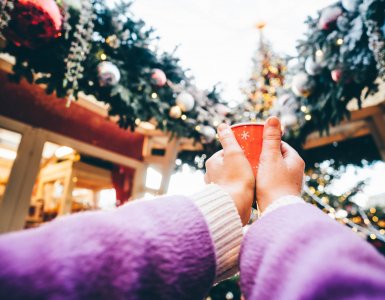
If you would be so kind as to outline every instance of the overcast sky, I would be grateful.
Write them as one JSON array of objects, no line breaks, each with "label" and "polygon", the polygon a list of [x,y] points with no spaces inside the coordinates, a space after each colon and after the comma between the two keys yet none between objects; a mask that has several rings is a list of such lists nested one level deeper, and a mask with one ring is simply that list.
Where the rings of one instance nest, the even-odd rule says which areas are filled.
[{"label": "overcast sky", "polygon": [[197,84],[201,88],[207,88],[218,82],[222,82],[225,89],[225,95],[228,100],[235,98],[239,99],[239,87],[242,81],[247,79],[251,71],[251,58],[257,46],[258,34],[255,24],[259,21],[266,21],[265,35],[271,42],[276,51],[287,54],[295,54],[296,40],[301,37],[306,28],[303,22],[307,15],[314,15],[316,11],[334,2],[329,0],[192,0],[136,0],[131,8],[136,16],[145,20],[147,24],[155,27],[160,38],[160,48],[169,51],[173,50],[176,45],[180,45],[177,54],[181,59],[184,67],[191,69]]}]

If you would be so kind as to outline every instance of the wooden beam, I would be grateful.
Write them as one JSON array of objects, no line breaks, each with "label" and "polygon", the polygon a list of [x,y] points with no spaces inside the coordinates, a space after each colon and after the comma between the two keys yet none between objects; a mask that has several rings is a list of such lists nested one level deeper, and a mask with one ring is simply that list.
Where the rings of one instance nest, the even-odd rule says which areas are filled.
[{"label": "wooden beam", "polygon": [[330,130],[330,134],[326,136],[322,136],[317,132],[312,133],[308,136],[304,145],[303,144],[303,149],[307,150],[310,149],[323,146],[330,144],[334,142],[339,142],[347,139],[360,137],[371,134],[371,131],[366,121],[362,121],[358,121],[344,124],[339,126],[333,127]]}]

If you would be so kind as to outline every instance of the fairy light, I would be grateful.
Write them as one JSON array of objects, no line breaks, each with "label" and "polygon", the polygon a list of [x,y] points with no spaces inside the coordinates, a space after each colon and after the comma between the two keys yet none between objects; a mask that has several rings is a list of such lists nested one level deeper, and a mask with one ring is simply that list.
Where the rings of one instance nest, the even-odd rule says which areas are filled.
[{"label": "fairy light", "polygon": [[310,116],[312,115],[309,114],[305,115],[305,119],[306,121],[310,121],[312,117]]},{"label": "fairy light", "polygon": [[372,218],[373,222],[378,222],[379,220],[380,219],[376,216],[375,216]]},{"label": "fairy light", "polygon": [[376,213],[376,208],[372,207],[371,209],[370,207],[370,211],[372,214]]},{"label": "fairy light", "polygon": [[338,38],[336,42],[336,44],[340,46],[341,45],[345,42],[344,41],[342,38]]},{"label": "fairy light", "polygon": [[183,114],[181,117],[182,120],[186,120],[187,118],[187,116]]},{"label": "fairy light", "polygon": [[201,130],[201,126],[198,125],[195,127],[196,131],[200,131]]},{"label": "fairy light", "polygon": [[153,92],[151,95],[152,100],[153,99],[156,99],[158,97],[157,93]]},{"label": "fairy light", "polygon": [[318,57],[322,57],[323,55],[323,51],[320,49],[318,49],[315,53],[316,56]]},{"label": "fairy light", "polygon": [[105,53],[101,53],[100,55],[100,59],[104,61],[105,60],[107,59],[107,55]]},{"label": "fairy light", "polygon": [[303,112],[307,112],[307,107],[304,105],[301,106],[301,111]]},{"label": "fairy light", "polygon": [[[356,217],[351,220],[347,218],[342,219],[344,223],[351,228],[353,232],[360,232],[369,237],[373,240],[378,239],[385,243],[385,229],[377,230],[370,224],[370,220],[366,216],[365,212],[362,211],[362,209],[359,209],[359,213],[361,214],[361,217]],[[331,217],[335,219],[335,209],[329,205],[324,203],[321,198],[314,194],[311,190],[315,191],[315,189],[311,187],[305,185],[303,189],[306,194],[316,203]],[[362,219],[364,219],[364,223],[369,227],[364,227],[357,224],[352,221],[360,221],[362,216]],[[358,218],[355,220],[353,219]]]},{"label": "fairy light", "polygon": [[135,124],[138,125],[142,122],[141,121],[138,117],[135,121]]}]

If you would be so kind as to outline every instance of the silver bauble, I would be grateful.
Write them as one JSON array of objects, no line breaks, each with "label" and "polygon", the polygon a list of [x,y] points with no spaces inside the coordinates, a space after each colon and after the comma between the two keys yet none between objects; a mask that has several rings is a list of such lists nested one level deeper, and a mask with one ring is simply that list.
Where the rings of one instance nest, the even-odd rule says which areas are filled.
[{"label": "silver bauble", "polygon": [[186,112],[192,110],[195,104],[195,101],[192,95],[186,92],[182,92],[177,96],[176,100],[176,104],[180,107],[183,112]]},{"label": "silver bauble", "polygon": [[312,57],[308,57],[305,62],[305,71],[310,75],[314,76],[318,74],[322,71],[322,67],[317,63],[316,63]]},{"label": "silver bauble", "polygon": [[353,12],[357,11],[359,6],[360,1],[358,0],[341,0],[342,7],[343,7],[346,11]]},{"label": "silver bauble", "polygon": [[107,61],[102,61],[104,62],[99,63],[97,69],[98,73],[99,85],[102,87],[110,87],[114,86],[119,83],[121,76],[120,72],[117,66],[111,62]]},{"label": "silver bauble", "polygon": [[297,96],[308,97],[312,92],[315,86],[314,80],[306,73],[305,72],[301,72],[294,76],[292,82],[292,89],[293,93]]}]

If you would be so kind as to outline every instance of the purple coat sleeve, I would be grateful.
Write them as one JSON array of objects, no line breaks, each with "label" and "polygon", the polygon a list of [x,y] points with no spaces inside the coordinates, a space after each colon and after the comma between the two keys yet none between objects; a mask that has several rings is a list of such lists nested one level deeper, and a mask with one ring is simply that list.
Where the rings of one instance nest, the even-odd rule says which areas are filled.
[{"label": "purple coat sleeve", "polygon": [[295,204],[279,208],[263,217],[250,227],[243,242],[240,259],[241,279],[242,290],[247,299],[385,299],[385,259],[370,244],[363,240],[346,227],[334,221],[321,211],[308,204]]},{"label": "purple coat sleeve", "polygon": [[214,247],[207,224],[201,212],[190,199],[182,197],[165,197],[152,200],[144,200],[131,203],[112,212],[97,212],[83,213],[61,218],[39,228],[0,236],[0,299],[155,299],[202,299],[214,281],[216,265]]}]

